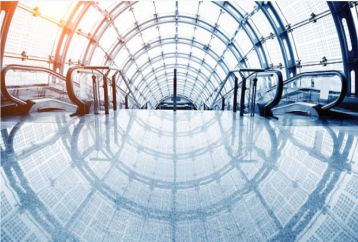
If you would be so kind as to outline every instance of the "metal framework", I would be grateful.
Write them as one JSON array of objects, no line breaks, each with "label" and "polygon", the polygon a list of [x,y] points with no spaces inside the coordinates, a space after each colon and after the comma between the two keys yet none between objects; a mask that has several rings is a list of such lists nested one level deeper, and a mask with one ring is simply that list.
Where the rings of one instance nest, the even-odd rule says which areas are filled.
[{"label": "metal framework", "polygon": [[1,46],[0,53],[1,61],[0,59],[1,69],[3,66],[3,61],[7,36],[13,16],[17,6],[17,3],[7,2],[2,2],[1,5],[1,11],[4,11],[4,15],[1,27],[1,40],[0,42]]},{"label": "metal framework", "polygon": [[[339,37],[342,55],[344,70],[344,72],[347,78],[347,94],[350,95],[354,92],[356,97],[358,94],[358,47],[357,26],[355,26],[354,21],[352,15],[350,11],[350,6],[348,2],[328,2],[329,7],[331,11],[336,27]],[[355,90],[352,90],[352,85],[353,71],[355,74]]]},{"label": "metal framework", "polygon": [[[357,64],[358,48],[357,33],[350,9],[352,4],[348,2],[328,2],[328,9],[315,13],[299,22],[291,23],[284,19],[281,10],[271,2],[257,2],[253,9],[242,9],[239,3],[224,1],[222,2],[196,2],[197,9],[188,14],[181,9],[179,2],[173,2],[171,13],[160,12],[159,3],[152,2],[153,16],[143,19],[136,10],[141,2],[119,2],[114,4],[109,8],[102,7],[100,2],[80,2],[75,4],[70,15],[64,23],[49,18],[34,9],[29,8],[21,2],[20,7],[38,17],[62,27],[62,32],[56,44],[53,60],[49,60],[54,70],[60,73],[64,73],[68,64],[68,52],[75,34],[86,39],[87,43],[79,64],[86,65],[109,65],[122,70],[128,79],[129,87],[134,90],[134,96],[142,106],[149,102],[154,107],[165,96],[173,94],[173,89],[170,83],[172,79],[171,68],[176,68],[178,72],[178,95],[189,96],[198,107],[204,105],[209,106],[210,98],[222,84],[230,69],[251,67],[249,61],[254,55],[258,62],[258,66],[251,66],[255,68],[283,68],[286,78],[297,75],[297,69],[305,65],[295,55],[295,44],[290,33],[308,24],[313,24],[323,18],[332,16],[338,33],[342,56],[342,60],[312,61],[308,66],[333,64],[342,62],[347,81],[347,95],[353,94],[358,95],[358,78],[352,79],[358,72]],[[6,37],[13,13],[17,7],[16,3],[7,2],[1,5],[6,12],[2,26],[1,39],[1,63],[6,52],[5,47]],[[90,33],[85,33],[79,29],[82,20],[91,8],[97,11],[101,17]],[[264,17],[273,31],[265,37],[255,25],[254,17],[260,12]],[[272,63],[270,55],[265,44],[269,40],[273,40],[279,45],[281,63]],[[119,29],[120,24],[115,21],[125,12],[132,18],[132,22],[128,19],[129,27],[124,31]],[[221,21],[225,16],[233,20],[237,26],[232,33],[227,32],[225,25],[220,25]],[[245,34],[250,42],[251,48],[244,51],[237,40],[239,34]],[[115,37],[109,46],[103,45],[102,41],[109,28],[115,32]],[[174,35],[166,35],[160,28],[171,25]],[[182,26],[192,26],[193,30],[189,35],[179,31]],[[204,6],[215,9],[216,14],[211,17]],[[103,60],[98,60],[94,53],[98,50],[104,55]],[[144,34],[150,32],[157,38],[147,39]],[[200,41],[200,33],[208,36],[205,42]],[[12,58],[22,58],[15,53],[6,55]],[[137,45],[133,50],[133,41],[139,41]],[[355,91],[351,86],[355,84]]]}]

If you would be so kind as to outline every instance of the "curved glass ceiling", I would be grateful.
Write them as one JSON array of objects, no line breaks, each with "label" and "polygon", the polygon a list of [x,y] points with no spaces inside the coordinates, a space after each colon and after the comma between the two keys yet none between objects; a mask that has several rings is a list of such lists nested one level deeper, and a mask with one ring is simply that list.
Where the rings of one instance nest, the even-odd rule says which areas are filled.
[{"label": "curved glass ceiling", "polygon": [[[164,1],[117,2],[117,1],[50,3],[31,1],[20,2],[11,25],[5,52],[5,64],[24,62],[31,64],[45,65],[63,73],[69,66],[75,64],[98,65],[112,65],[122,70],[128,78],[137,98],[142,105],[149,102],[154,108],[163,98],[173,96],[172,84],[174,68],[178,73],[178,94],[193,101],[196,106],[211,102],[215,91],[231,69],[249,67],[257,68],[262,67],[280,68],[285,76],[309,70],[328,69],[342,69],[342,60],[338,37],[331,14],[325,1],[281,1],[277,3],[252,2]],[[229,82],[224,88],[223,94],[233,88]],[[126,86],[122,82],[121,89],[126,90]]]}]

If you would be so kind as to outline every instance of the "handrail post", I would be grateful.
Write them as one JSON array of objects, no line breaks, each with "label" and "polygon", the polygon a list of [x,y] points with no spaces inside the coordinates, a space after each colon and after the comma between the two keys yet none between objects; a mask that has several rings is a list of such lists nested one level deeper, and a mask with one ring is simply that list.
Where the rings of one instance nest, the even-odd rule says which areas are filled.
[{"label": "handrail post", "polygon": [[256,98],[256,93],[257,83],[257,79],[256,76],[253,80],[252,91],[250,104],[251,106],[251,111],[250,116],[253,117],[255,112]]},{"label": "handrail post", "polygon": [[221,110],[224,111],[225,109],[225,97],[222,97],[222,105]]},{"label": "handrail post", "polygon": [[122,71],[119,71],[119,73],[121,76],[124,82],[128,89],[129,93],[127,95],[131,94],[133,99],[136,104],[137,107],[140,108],[140,105],[134,94],[131,89],[129,84],[131,83],[127,82],[126,78]]},{"label": "handrail post", "polygon": [[97,93],[98,95],[97,89],[97,85],[96,76],[94,75],[92,75],[92,82],[93,90],[94,106],[94,112],[97,116],[98,112],[98,98]]},{"label": "handrail post", "polygon": [[107,75],[103,75],[103,80],[104,96],[104,102],[105,114],[109,114],[109,101],[108,88]]},{"label": "handrail post", "polygon": [[242,80],[241,92],[240,103],[240,116],[243,116],[244,112],[245,103],[245,99],[246,85],[246,79],[245,76]]},{"label": "handrail post", "polygon": [[177,71],[178,70],[174,69],[174,73],[173,86],[173,111],[175,112],[177,108],[176,105],[177,107],[177,99],[176,101],[177,97]]},{"label": "handrail post", "polygon": [[112,97],[113,106],[113,110],[116,111],[117,109],[117,104],[116,89],[116,82],[115,75],[113,75],[112,78],[112,91],[113,99]]},{"label": "handrail post", "polygon": [[238,79],[236,75],[234,75],[234,91],[233,106],[233,112],[235,112],[236,114],[237,108],[237,100],[238,84]]},{"label": "handrail post", "polygon": [[128,109],[128,93],[125,97],[125,109]]}]

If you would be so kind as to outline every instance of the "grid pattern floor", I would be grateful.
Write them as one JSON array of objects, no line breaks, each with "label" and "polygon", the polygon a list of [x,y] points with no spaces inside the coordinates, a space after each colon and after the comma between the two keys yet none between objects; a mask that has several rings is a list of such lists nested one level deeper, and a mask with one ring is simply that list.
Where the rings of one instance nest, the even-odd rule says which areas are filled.
[{"label": "grid pattern floor", "polygon": [[258,117],[237,117],[230,112],[202,111],[180,111],[175,114],[171,111],[121,110],[106,116],[102,115],[71,118],[63,114],[2,120],[1,141],[1,241],[240,241],[358,241],[358,130],[356,124],[297,120],[269,120]]}]

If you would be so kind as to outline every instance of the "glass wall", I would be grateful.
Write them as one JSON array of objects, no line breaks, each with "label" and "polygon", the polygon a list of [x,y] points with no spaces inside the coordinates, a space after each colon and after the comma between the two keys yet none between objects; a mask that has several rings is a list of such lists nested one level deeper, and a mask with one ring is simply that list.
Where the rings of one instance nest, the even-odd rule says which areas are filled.
[{"label": "glass wall", "polygon": [[[11,24],[5,50],[4,65],[16,63],[45,66],[66,72],[69,66],[78,64],[95,65],[111,65],[122,70],[130,81],[141,104],[149,102],[155,107],[161,99],[173,95],[172,84],[174,68],[178,70],[178,95],[192,99],[198,107],[205,103],[210,104],[215,92],[230,70],[237,68],[269,68],[281,69],[286,79],[286,68],[296,69],[297,73],[315,70],[331,69],[342,70],[342,59],[338,37],[332,17],[326,1],[282,1],[272,4],[272,8],[264,5],[268,3],[243,1],[238,2],[178,1],[167,1],[153,2],[149,1],[131,2],[101,1],[97,2],[41,1],[20,1]],[[294,66],[285,66],[289,61],[282,51],[292,46]],[[289,33],[289,39],[280,44],[277,33]],[[59,37],[65,32],[75,32],[73,36],[62,39]],[[232,83],[228,83],[221,92],[225,93],[232,89]],[[271,15],[276,11],[278,19],[269,20],[266,11]],[[17,76],[14,80],[26,82],[24,76]],[[284,29],[279,29],[279,21],[283,23]],[[81,7],[87,9],[81,17]],[[126,90],[126,86],[122,83],[121,89]],[[64,48],[66,40],[70,43]],[[56,57],[56,51],[61,54]]]}]

